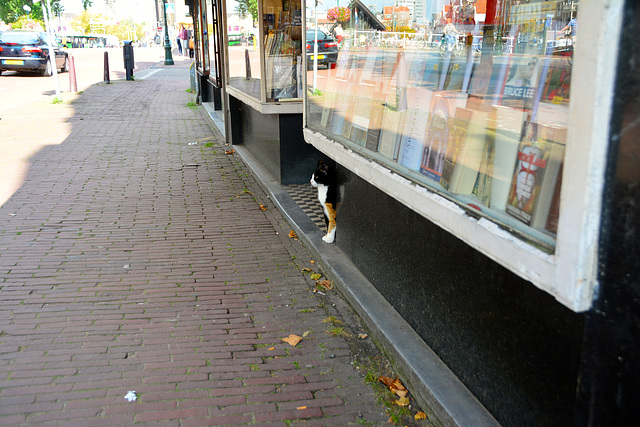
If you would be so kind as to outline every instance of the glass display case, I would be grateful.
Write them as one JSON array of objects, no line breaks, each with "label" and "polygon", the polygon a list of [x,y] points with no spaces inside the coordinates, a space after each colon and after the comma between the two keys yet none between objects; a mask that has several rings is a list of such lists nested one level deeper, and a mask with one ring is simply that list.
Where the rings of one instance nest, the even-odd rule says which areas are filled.
[{"label": "glass display case", "polygon": [[229,87],[236,89],[260,102],[267,103],[293,100],[301,101],[303,88],[302,61],[302,9],[300,0],[265,0],[259,4],[261,8],[259,16],[258,28],[250,31],[237,25],[233,25],[234,20],[230,16],[234,11],[227,10],[229,73]]}]

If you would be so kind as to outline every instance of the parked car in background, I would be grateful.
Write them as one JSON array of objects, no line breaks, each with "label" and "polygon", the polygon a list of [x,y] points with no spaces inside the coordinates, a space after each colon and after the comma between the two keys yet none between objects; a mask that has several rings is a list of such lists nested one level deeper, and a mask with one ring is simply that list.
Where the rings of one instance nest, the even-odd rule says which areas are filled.
[{"label": "parked car in background", "polygon": [[[0,33],[0,75],[5,71],[38,72],[47,77],[52,74],[51,62],[48,60],[49,54],[47,41],[48,37],[47,33],[38,31],[13,30]],[[64,51],[56,40],[52,40],[52,45],[55,55],[56,68],[61,69],[62,73],[68,71],[69,65],[68,53]]]},{"label": "parked car in background", "polygon": [[312,70],[314,61],[314,44],[317,43],[318,62],[318,66],[323,65],[329,68],[335,67],[338,56],[338,44],[332,36],[319,29],[317,31],[317,40],[316,37],[316,30],[311,29],[306,31],[306,53],[308,61],[308,68]]}]

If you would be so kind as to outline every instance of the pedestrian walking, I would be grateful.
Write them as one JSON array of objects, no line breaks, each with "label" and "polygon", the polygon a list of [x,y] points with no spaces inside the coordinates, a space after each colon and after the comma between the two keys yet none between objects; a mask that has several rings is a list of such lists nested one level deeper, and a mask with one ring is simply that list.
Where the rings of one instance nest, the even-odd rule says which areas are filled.
[{"label": "pedestrian walking", "polygon": [[180,24],[179,29],[178,36],[179,34],[179,47],[183,47],[180,50],[180,54],[182,55],[184,51],[184,56],[188,56],[188,51],[189,47],[188,42],[188,34],[186,29],[183,24]]}]

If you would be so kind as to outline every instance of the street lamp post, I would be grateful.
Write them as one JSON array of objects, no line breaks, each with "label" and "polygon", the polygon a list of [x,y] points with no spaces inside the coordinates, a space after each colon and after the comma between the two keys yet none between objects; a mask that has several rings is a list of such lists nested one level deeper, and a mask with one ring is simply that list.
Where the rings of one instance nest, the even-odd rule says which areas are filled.
[{"label": "street lamp post", "polygon": [[164,65],[175,65],[172,57],[170,39],[169,41],[169,36],[167,24],[167,19],[166,10],[167,0],[163,0],[164,32],[164,42],[165,56]]}]

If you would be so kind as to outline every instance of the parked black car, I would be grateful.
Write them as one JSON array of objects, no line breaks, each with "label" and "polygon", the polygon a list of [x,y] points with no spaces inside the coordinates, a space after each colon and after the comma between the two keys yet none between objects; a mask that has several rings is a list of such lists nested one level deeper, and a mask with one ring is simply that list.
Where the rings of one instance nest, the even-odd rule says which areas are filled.
[{"label": "parked black car", "polygon": [[[45,76],[50,76],[52,72],[50,60],[48,60],[49,52],[47,43],[48,37],[47,33],[38,31],[13,30],[0,33],[0,75],[5,71],[11,70],[22,71],[38,72]],[[60,69],[64,72],[68,71],[69,64],[68,53],[63,50],[56,40],[52,40],[52,45],[55,55],[56,67]]]},{"label": "parked black car", "polygon": [[318,66],[324,65],[328,68],[334,67],[338,57],[338,44],[332,36],[318,29],[317,32],[317,39],[315,38],[316,34],[316,30],[311,29],[306,31],[306,51],[308,62],[308,68],[312,70],[314,59],[314,43],[317,43],[318,47]]}]

